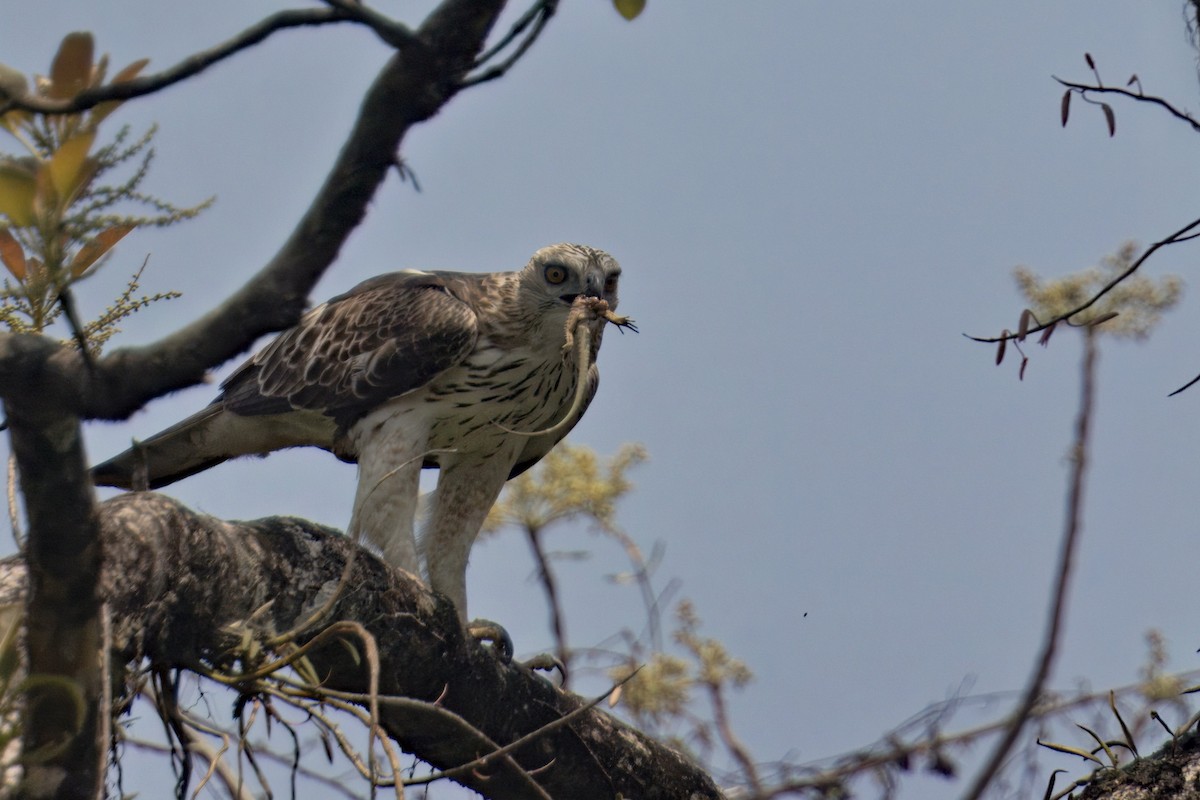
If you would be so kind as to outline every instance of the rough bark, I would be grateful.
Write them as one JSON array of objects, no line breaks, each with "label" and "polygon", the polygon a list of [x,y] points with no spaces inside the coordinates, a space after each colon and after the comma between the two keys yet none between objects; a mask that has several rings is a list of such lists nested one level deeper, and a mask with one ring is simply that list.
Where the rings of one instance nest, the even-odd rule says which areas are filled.
[{"label": "rough bark", "polygon": [[29,531],[25,551],[28,567],[28,595],[25,607],[25,647],[34,687],[26,693],[21,742],[26,764],[23,792],[28,796],[91,799],[102,784],[104,747],[100,746],[102,723],[98,713],[102,679],[99,610],[96,589],[102,554],[94,512],[92,486],[87,476],[78,418],[28,404],[4,404],[26,508]]},{"label": "rough bark", "polygon": [[1164,746],[1155,754],[1132,762],[1119,770],[1102,770],[1095,773],[1088,785],[1076,794],[1079,800],[1200,800],[1200,733],[1194,728],[1190,733]]},{"label": "rough bark", "polygon": [[[340,583],[347,557],[358,548],[338,532],[297,518],[271,518],[243,523],[227,522],[199,514],[160,494],[133,492],[100,505],[100,537],[105,555],[100,591],[113,619],[114,648],[120,660],[173,668],[226,663],[237,639],[228,626],[251,619],[264,638],[292,628],[313,613]],[[379,693],[427,701],[380,709],[382,726],[406,750],[442,769],[469,762],[488,751],[487,741],[505,745],[579,708],[585,702],[521,666],[502,663],[487,649],[465,636],[452,605],[430,593],[416,580],[358,549],[350,575],[323,627],[339,619],[360,622],[377,641],[381,666]],[[551,797],[578,800],[621,797],[652,799],[716,798],[722,796],[709,776],[681,755],[594,708],[513,753],[516,764],[500,762],[457,779],[490,798],[537,797],[529,776]],[[325,686],[351,692],[367,693],[369,672],[338,642],[308,653]],[[16,585],[11,576],[23,566],[15,559],[0,567],[0,587]]]}]

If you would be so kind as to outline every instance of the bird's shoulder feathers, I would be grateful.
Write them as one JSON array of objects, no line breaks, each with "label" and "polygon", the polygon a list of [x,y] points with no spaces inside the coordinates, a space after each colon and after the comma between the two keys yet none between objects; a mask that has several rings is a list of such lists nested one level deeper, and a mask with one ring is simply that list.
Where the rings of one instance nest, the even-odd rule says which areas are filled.
[{"label": "bird's shoulder feathers", "polygon": [[471,352],[478,337],[479,323],[475,300],[481,293],[481,281],[470,274],[407,271],[375,276],[308,312],[296,326],[283,332],[225,380],[219,400],[226,409],[242,415],[278,414],[295,408],[326,412],[343,427],[376,405],[421,387],[445,370],[461,362]]}]

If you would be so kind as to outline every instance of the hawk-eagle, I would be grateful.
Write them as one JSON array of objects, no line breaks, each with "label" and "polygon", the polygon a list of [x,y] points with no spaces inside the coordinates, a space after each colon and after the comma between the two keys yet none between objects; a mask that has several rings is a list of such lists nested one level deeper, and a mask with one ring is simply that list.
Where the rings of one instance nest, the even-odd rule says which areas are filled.
[{"label": "hawk-eagle", "polygon": [[[595,360],[606,318],[593,314],[583,321],[590,333],[590,365],[582,391],[583,407],[573,412],[580,352],[568,346],[567,321],[577,298],[595,298],[616,309],[620,266],[607,252],[576,244],[559,244],[539,249],[524,268],[516,272],[484,273],[402,271],[375,277],[311,310],[235,371],[222,385],[220,395],[206,408],[93,469],[96,484],[130,488],[158,488],[233,458],[298,446],[319,446],[358,464],[358,483],[348,532],[373,542],[391,564],[425,577],[432,588],[447,595],[466,619],[465,574],[469,551],[504,482],[532,466],[572,427],[596,391],[598,376]],[[429,517],[419,542],[413,532],[422,466],[441,470]]]}]

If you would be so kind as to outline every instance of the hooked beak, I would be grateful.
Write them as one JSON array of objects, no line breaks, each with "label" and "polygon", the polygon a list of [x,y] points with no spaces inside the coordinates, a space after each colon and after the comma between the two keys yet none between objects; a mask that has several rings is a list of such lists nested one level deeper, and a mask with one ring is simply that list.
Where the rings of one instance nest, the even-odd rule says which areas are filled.
[{"label": "hooked beak", "polygon": [[584,281],[584,287],[581,293],[566,294],[560,295],[560,299],[570,305],[580,296],[590,297],[599,299],[603,299],[603,288],[604,280],[602,275],[595,271],[591,271],[586,274]]}]

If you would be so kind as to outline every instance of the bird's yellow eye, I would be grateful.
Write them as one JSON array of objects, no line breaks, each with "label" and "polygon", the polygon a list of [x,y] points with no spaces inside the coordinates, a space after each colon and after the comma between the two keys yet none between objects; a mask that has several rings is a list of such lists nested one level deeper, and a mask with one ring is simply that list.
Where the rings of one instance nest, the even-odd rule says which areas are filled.
[{"label": "bird's yellow eye", "polygon": [[562,266],[555,264],[550,264],[545,267],[544,272],[544,276],[547,282],[552,285],[558,285],[563,283],[567,277],[567,270]]}]

